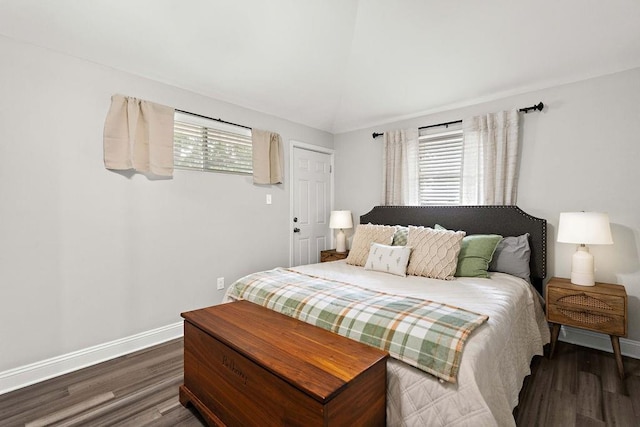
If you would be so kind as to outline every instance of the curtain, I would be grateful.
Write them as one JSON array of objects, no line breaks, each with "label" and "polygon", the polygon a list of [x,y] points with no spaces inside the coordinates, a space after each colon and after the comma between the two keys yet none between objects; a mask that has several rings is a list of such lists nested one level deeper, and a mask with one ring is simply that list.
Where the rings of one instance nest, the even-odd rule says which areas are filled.
[{"label": "curtain", "polygon": [[516,109],[508,111],[504,111],[473,117],[463,120],[464,143],[463,151],[462,204],[467,205],[515,205],[517,196],[517,184],[519,161],[519,115]]},{"label": "curtain", "polygon": [[276,184],[283,183],[284,173],[284,152],[280,135],[276,133],[262,130],[252,129],[252,146],[253,168],[253,180],[254,184]]},{"label": "curtain", "polygon": [[173,147],[174,109],[137,98],[114,95],[111,99],[111,106],[105,121],[103,137],[104,161],[106,169],[121,170],[133,169],[140,172],[148,172],[161,176],[173,176]]},{"label": "curtain", "polygon": [[417,205],[419,200],[418,193],[419,182],[418,169],[418,129],[413,129],[389,131],[384,133],[383,162],[383,192],[382,197],[384,205]]}]

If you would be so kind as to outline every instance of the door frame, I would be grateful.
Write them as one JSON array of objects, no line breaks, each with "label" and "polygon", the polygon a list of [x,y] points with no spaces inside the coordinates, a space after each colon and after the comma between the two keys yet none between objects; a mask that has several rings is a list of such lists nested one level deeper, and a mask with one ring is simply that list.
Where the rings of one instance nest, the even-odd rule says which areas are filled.
[{"label": "door frame", "polygon": [[[289,256],[289,267],[293,266],[294,260],[294,235],[293,231],[294,203],[295,168],[294,159],[294,149],[300,149],[330,155],[330,166],[331,170],[330,177],[330,211],[333,211],[335,194],[335,184],[334,180],[335,172],[334,162],[335,158],[335,150],[330,148],[310,144],[295,140],[290,140],[289,149],[289,166],[290,186],[289,191],[290,195],[289,226],[290,239]],[[334,236],[331,232],[331,247],[334,247]]]}]

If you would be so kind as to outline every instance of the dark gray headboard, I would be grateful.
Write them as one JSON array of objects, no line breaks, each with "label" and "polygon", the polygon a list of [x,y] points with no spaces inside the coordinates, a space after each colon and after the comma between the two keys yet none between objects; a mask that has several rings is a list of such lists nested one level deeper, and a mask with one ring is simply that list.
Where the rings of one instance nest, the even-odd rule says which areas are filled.
[{"label": "dark gray headboard", "polygon": [[532,283],[542,295],[543,280],[546,276],[546,220],[529,215],[516,206],[376,206],[369,212],[360,217],[360,223],[364,224],[368,223],[390,225],[409,225],[433,227],[436,223],[448,229],[463,230],[468,234],[499,234],[503,236],[518,236],[526,233],[530,234],[529,241],[531,249],[531,255],[530,266]]}]

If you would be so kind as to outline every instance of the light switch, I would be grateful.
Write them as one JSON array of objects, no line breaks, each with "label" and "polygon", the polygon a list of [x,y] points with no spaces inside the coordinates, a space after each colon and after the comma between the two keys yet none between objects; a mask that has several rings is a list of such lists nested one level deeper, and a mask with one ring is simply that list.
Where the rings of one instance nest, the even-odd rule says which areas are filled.
[{"label": "light switch", "polygon": [[272,203],[272,196],[271,194],[267,194],[266,197],[266,203],[267,205],[271,205]]}]

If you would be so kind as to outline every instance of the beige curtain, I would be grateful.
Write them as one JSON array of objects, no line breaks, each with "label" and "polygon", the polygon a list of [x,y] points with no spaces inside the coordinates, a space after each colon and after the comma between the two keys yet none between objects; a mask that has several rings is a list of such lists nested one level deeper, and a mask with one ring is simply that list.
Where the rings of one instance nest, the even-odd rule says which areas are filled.
[{"label": "beige curtain", "polygon": [[104,161],[106,169],[121,170],[133,169],[140,172],[148,172],[160,176],[173,176],[173,143],[174,109],[140,99],[118,95],[113,95],[111,101],[111,106],[106,119],[103,136],[104,152]]},{"label": "beige curtain", "polygon": [[383,190],[382,199],[384,205],[417,205],[419,201],[418,189],[419,185],[418,168],[418,129],[413,129],[388,131],[384,133],[383,162]]},{"label": "beige curtain", "polygon": [[279,134],[262,130],[252,129],[252,145],[253,167],[253,180],[254,184],[276,184],[283,183],[284,175],[284,153],[281,138]]},{"label": "beige curtain", "polygon": [[473,117],[463,120],[464,143],[463,164],[462,200],[463,205],[515,205],[517,196],[517,183],[519,163],[519,115],[516,109],[509,111],[504,111]]}]

